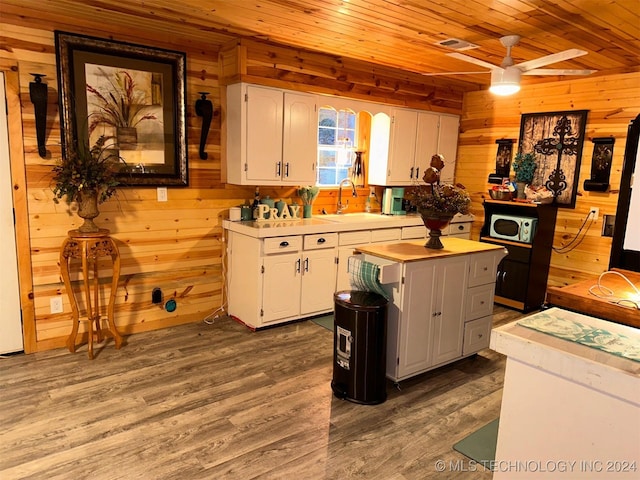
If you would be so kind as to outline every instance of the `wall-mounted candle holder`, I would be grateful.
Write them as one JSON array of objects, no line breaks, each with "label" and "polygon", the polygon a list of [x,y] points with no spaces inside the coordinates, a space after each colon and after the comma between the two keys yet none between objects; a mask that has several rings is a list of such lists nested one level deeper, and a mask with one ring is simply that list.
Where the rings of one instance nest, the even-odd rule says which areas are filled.
[{"label": "wall-mounted candle holder", "polygon": [[34,106],[34,110],[36,127],[36,132],[39,156],[45,159],[47,153],[45,143],[47,108],[48,87],[47,84],[43,83],[41,78],[45,76],[44,74],[30,73],[34,77],[34,81],[29,83],[30,99]]},{"label": "wall-mounted candle holder", "polygon": [[610,174],[612,163],[614,145],[615,141],[615,137],[602,137],[598,138],[591,138],[594,145],[591,170],[591,178],[584,181],[584,190],[591,191],[606,192],[609,187]]},{"label": "wall-mounted candle holder", "polygon": [[206,160],[208,158],[208,154],[204,150],[209,130],[213,116],[213,103],[205,97],[210,93],[208,92],[198,92],[202,97],[196,101],[195,110],[197,115],[203,118],[202,123],[199,151],[199,155],[202,160]]}]

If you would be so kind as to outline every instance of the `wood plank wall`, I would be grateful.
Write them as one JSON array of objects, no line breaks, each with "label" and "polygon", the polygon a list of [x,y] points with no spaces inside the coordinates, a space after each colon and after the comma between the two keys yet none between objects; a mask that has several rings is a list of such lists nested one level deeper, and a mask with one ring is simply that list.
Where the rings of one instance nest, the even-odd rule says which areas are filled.
[{"label": "wood plank wall", "polygon": [[[633,73],[600,77],[592,76],[554,84],[537,84],[524,87],[518,94],[505,98],[491,95],[486,92],[473,92],[465,95],[455,179],[461,182],[472,192],[473,208],[476,219],[471,236],[477,240],[483,218],[482,199],[487,196],[489,173],[495,172],[496,139],[514,139],[514,155],[517,150],[521,114],[528,113],[580,110],[589,110],[588,114],[579,179],[578,195],[575,209],[559,208],[554,244],[561,251],[552,253],[549,285],[560,286],[591,278],[608,269],[611,244],[611,238],[601,236],[604,214],[615,214],[628,126],[629,122],[640,113],[640,74]],[[590,192],[583,189],[584,180],[590,177],[594,137],[614,137],[615,141],[609,192]],[[587,222],[588,229],[581,242],[573,242],[592,205],[600,209],[598,221]],[[575,245],[573,249],[561,248]]]},{"label": "wood plank wall", "polygon": [[[223,183],[221,159],[221,115],[215,116],[206,147],[210,159],[203,161],[197,156],[201,122],[193,110],[199,91],[207,91],[218,110],[222,88],[221,71],[229,66],[218,62],[218,55],[230,46],[205,41],[198,45],[169,43],[159,32],[138,32],[134,36],[123,32],[114,33],[113,39],[185,51],[187,55],[187,105],[189,188],[169,188],[167,203],[158,204],[155,188],[122,188],[117,197],[102,205],[98,225],[109,228],[119,244],[123,262],[123,274],[116,304],[116,323],[124,335],[186,322],[200,321],[224,305],[224,241],[221,223],[230,208],[252,198],[254,187],[240,187]],[[483,182],[495,164],[495,138],[517,138],[521,113],[570,109],[590,109],[587,136],[616,136],[612,186],[618,185],[627,123],[638,113],[638,74],[580,80],[562,85],[536,85],[513,99],[497,100],[479,91],[463,96],[462,88],[453,81],[448,85],[439,80],[328,56],[254,42],[236,42],[232,70],[243,71],[244,79],[281,87],[328,93],[452,113],[464,113],[456,176],[474,192],[474,211],[478,218],[473,231],[477,238],[482,217],[481,197],[487,186]],[[51,168],[61,155],[53,29],[92,34],[61,23],[45,28],[29,28],[23,18],[14,17],[0,24],[3,33],[0,65],[17,65],[24,150],[28,214],[27,225],[18,225],[30,244],[33,284],[26,287],[31,304],[24,311],[26,350],[31,351],[62,347],[70,329],[70,307],[59,272],[58,249],[68,230],[78,227],[78,219],[65,205],[52,202]],[[554,255],[551,278],[552,284],[563,284],[606,269],[610,240],[598,237],[601,220],[589,230],[588,238],[571,255]],[[49,89],[47,144],[48,159],[38,157],[34,118],[28,90],[32,72],[45,73]],[[555,243],[566,243],[575,232],[590,205],[600,206],[601,214],[614,212],[617,195],[613,192],[602,194],[586,194],[579,198],[576,210],[560,213]],[[165,300],[175,297],[179,308],[172,314],[151,303],[151,292],[156,286],[163,290]],[[324,190],[315,204],[316,214],[323,208],[334,213],[337,193],[335,189]],[[294,188],[263,187],[260,194],[289,200],[296,199]],[[49,314],[49,298],[63,295],[64,314]],[[585,145],[580,183],[589,172],[591,148]],[[364,211],[367,188],[362,188],[350,211]]]},{"label": "wood plank wall", "polygon": [[[215,42],[183,45],[168,43],[161,33],[136,31],[135,36],[120,32],[111,36],[116,40],[185,51],[187,55],[187,107],[189,188],[169,188],[167,203],[157,203],[155,188],[120,188],[117,197],[101,205],[97,224],[110,230],[119,247],[122,259],[122,275],[116,303],[116,324],[124,335],[187,322],[200,321],[224,305],[224,237],[221,223],[229,208],[253,199],[254,186],[244,187],[225,184],[222,177],[221,152],[222,115],[215,116],[208,138],[208,161],[199,160],[198,152],[200,119],[195,115],[194,106],[200,91],[208,91],[219,114],[221,90],[218,55],[224,44]],[[51,168],[61,156],[57,79],[54,40],[54,29],[106,37],[106,32],[86,31],[58,21],[49,28],[29,28],[27,18],[12,17],[0,23],[3,34],[0,55],[0,68],[16,72],[19,103],[13,110],[13,118],[21,119],[21,124],[12,126],[12,131],[22,131],[19,153],[23,157],[27,209],[23,221],[19,216],[17,228],[25,240],[22,257],[31,260],[32,281],[28,278],[29,285],[22,285],[26,352],[63,347],[71,326],[71,309],[60,274],[58,261],[59,249],[67,231],[79,227],[78,218],[65,203],[54,204],[51,188]],[[362,62],[343,63],[339,58],[251,42],[240,51],[240,61],[254,80],[263,75],[262,83],[286,88],[297,85],[299,89],[333,93],[357,91],[356,97],[385,102],[398,91],[396,102],[447,111],[460,111],[463,91],[430,81],[421,86],[414,79],[391,81],[402,76],[396,70],[375,68]],[[29,83],[33,72],[43,73],[49,88],[47,123],[47,159],[38,156],[33,108],[29,98]],[[175,312],[169,313],[151,302],[151,291],[158,286],[164,293],[164,300],[175,298],[178,306]],[[323,192],[314,206],[318,214],[322,208],[335,213],[337,190],[329,189]],[[261,194],[290,201],[297,199],[294,188],[262,187]],[[50,314],[49,299],[58,295],[63,297],[64,314]],[[359,197],[351,201],[351,211],[363,211],[368,190],[363,188]],[[314,71],[300,71],[299,63],[306,61]],[[267,59],[275,54],[279,60],[269,68]],[[101,263],[101,273],[109,274],[107,261]],[[432,105],[425,101],[427,97],[434,99]]]}]

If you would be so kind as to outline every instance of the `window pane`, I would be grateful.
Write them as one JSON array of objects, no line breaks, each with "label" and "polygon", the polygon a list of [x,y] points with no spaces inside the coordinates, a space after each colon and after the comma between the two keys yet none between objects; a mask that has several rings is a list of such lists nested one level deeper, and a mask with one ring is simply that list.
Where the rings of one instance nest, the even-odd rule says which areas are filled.
[{"label": "window pane", "polygon": [[347,110],[336,111],[330,108],[319,108],[318,140],[317,184],[321,186],[336,186],[349,175],[349,169],[352,165],[356,143],[356,122],[357,118],[354,112]]}]

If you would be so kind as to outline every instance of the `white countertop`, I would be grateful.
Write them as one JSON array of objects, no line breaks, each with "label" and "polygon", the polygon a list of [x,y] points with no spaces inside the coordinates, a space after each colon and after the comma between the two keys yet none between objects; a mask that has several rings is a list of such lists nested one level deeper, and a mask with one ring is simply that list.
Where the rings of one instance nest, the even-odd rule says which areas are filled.
[{"label": "white countertop", "polygon": [[[490,348],[513,359],[600,391],[609,393],[637,405],[640,399],[638,392],[640,388],[640,363],[623,357],[519,325],[517,321],[492,330]],[[612,333],[622,334],[636,343],[640,344],[640,330],[635,328],[556,308],[552,308],[532,315],[536,316],[549,315],[578,322],[588,326],[605,330]]]},{"label": "white countertop", "polygon": [[[421,226],[425,225],[419,214],[398,215],[384,215],[377,213],[370,213],[358,212],[339,215],[334,214],[324,215],[316,215],[310,218],[300,219],[249,221],[235,221],[223,220],[223,229],[258,238],[320,233],[343,232],[359,230]],[[457,215],[451,223],[469,222],[473,221],[473,215]]]}]

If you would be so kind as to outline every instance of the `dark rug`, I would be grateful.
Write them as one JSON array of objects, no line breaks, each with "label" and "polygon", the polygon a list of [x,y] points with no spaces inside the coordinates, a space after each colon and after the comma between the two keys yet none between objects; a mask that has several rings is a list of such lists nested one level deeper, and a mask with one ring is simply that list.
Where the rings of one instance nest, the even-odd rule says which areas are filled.
[{"label": "dark rug", "polygon": [[499,418],[498,418],[474,432],[452,446],[455,450],[478,463],[482,463],[486,468],[490,468],[490,465],[495,459]]},{"label": "dark rug", "polygon": [[333,313],[329,315],[313,318],[311,320],[312,322],[325,328],[331,331],[333,331],[334,325],[334,320]]}]

